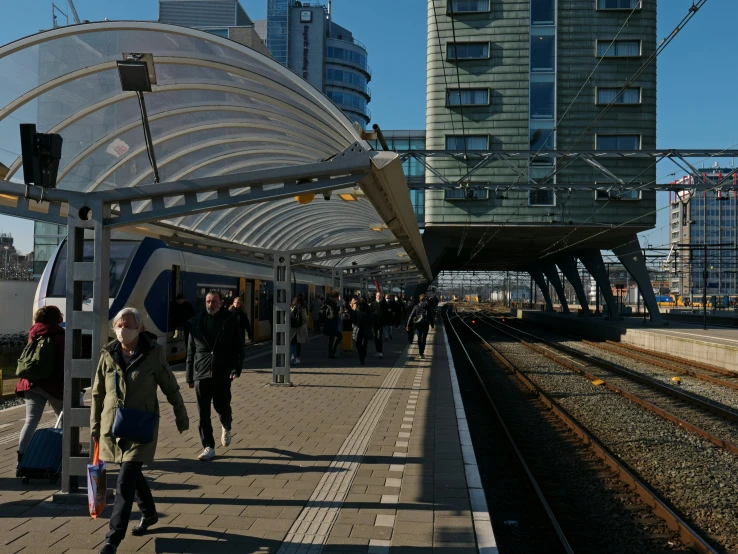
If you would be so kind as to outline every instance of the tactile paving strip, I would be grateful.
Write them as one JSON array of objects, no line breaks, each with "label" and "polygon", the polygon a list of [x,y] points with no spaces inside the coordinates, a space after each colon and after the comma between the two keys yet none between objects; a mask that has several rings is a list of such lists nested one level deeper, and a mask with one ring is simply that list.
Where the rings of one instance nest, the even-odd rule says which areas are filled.
[{"label": "tactile paving strip", "polygon": [[349,492],[362,458],[396,384],[404,368],[406,356],[402,356],[395,366],[390,372],[343,444],[302,511],[288,533],[277,554],[319,553],[327,540],[331,527],[335,522],[341,506]]}]

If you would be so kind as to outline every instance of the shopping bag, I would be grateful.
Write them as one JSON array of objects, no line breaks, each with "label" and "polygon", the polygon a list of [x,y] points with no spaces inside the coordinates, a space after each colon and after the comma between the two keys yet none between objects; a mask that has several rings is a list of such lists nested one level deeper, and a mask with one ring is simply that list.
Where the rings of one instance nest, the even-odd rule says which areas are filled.
[{"label": "shopping bag", "polygon": [[101,515],[106,506],[106,462],[99,460],[99,441],[95,441],[93,455],[92,464],[87,465],[88,504],[90,516],[94,519]]}]

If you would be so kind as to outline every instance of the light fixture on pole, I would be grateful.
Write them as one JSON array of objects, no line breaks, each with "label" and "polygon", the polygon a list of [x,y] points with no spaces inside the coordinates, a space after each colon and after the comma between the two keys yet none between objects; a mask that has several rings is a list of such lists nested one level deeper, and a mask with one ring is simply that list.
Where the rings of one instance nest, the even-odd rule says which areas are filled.
[{"label": "light fixture on pole", "polygon": [[136,93],[139,103],[146,147],[154,177],[154,183],[159,183],[159,176],[144,97],[144,92],[151,92],[151,85],[156,83],[156,77],[152,54],[133,54],[124,54],[124,60],[117,63],[122,90]]}]

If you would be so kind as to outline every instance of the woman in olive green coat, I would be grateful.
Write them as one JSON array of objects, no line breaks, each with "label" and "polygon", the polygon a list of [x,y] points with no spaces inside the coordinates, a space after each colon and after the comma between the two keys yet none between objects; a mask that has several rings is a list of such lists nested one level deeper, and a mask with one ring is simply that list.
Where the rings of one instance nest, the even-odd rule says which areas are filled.
[{"label": "woman in olive green coat", "polygon": [[162,347],[157,344],[155,335],[144,332],[140,313],[135,308],[125,308],[115,317],[113,325],[117,338],[103,348],[92,388],[91,419],[91,434],[94,440],[99,442],[100,459],[106,462],[121,464],[118,480],[114,508],[110,521],[110,529],[100,554],[114,554],[125,535],[134,499],[137,503],[142,514],[142,519],[132,531],[133,535],[141,535],[159,520],[151,492],[142,471],[142,464],[154,461],[158,434],[158,416],[154,425],[153,441],[145,443],[135,442],[114,436],[112,430],[119,399],[125,408],[158,414],[157,387],[161,388],[175,412],[176,424],[180,434],[189,428],[189,420],[177,381],[165,361]]}]

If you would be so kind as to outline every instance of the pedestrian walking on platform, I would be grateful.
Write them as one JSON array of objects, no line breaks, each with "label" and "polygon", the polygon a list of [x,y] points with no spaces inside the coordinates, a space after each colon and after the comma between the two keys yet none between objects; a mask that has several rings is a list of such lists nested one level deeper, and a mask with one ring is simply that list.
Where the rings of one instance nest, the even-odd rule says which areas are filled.
[{"label": "pedestrian walking on platform", "polygon": [[247,314],[245,310],[240,295],[234,298],[232,305],[229,309],[230,312],[236,316],[242,334],[247,334],[250,341],[254,341],[253,329]]},{"label": "pedestrian walking on platform", "polygon": [[232,436],[231,384],[234,379],[240,377],[244,358],[244,335],[239,326],[237,317],[225,308],[219,291],[212,290],[206,294],[206,310],[191,321],[191,334],[187,352],[186,367],[186,380],[190,388],[195,388],[199,415],[199,430],[203,451],[198,457],[201,460],[211,460],[215,455],[215,443],[211,421],[211,403],[219,416],[222,428],[221,443],[223,447],[229,446]]},{"label": "pedestrian walking on platform", "polygon": [[30,380],[26,378],[19,378],[14,392],[25,400],[26,414],[25,421],[20,433],[17,455],[17,463],[19,464],[43,415],[47,401],[58,418],[63,408],[64,374],[65,332],[61,325],[63,318],[62,314],[56,306],[45,306],[36,311],[34,318],[34,325],[29,329],[28,345],[36,341],[48,343],[49,349],[39,348],[39,354],[51,357],[46,361],[51,367],[50,373],[46,378]]},{"label": "pedestrian walking on platform", "polygon": [[135,308],[124,308],[114,318],[113,323],[116,339],[107,344],[102,350],[94,379],[90,412],[90,431],[92,439],[99,447],[100,459],[108,463],[120,464],[114,505],[105,542],[99,554],[115,554],[126,533],[134,501],[138,504],[142,518],[130,533],[137,536],[142,535],[159,520],[151,491],[142,471],[143,464],[153,462],[158,439],[159,411],[156,389],[160,388],[173,408],[178,431],[182,433],[189,428],[189,420],[176,378],[166,364],[164,350],[157,342],[155,335],[144,331],[140,313]]},{"label": "pedestrian walking on platform", "polygon": [[335,352],[341,342],[341,319],[339,309],[337,302],[339,298],[339,291],[333,290],[321,308],[321,316],[323,324],[323,332],[328,338],[328,358],[331,359],[335,358]]},{"label": "pedestrian walking on platform", "polygon": [[308,331],[307,327],[308,317],[307,311],[302,294],[298,294],[293,300],[290,309],[290,333],[291,355],[291,363],[297,364],[301,363],[301,355],[302,345],[308,343]]},{"label": "pedestrian walking on platform", "polygon": [[415,329],[414,325],[410,319],[409,319],[415,304],[414,301],[414,297],[411,296],[406,302],[405,307],[405,313],[403,319],[408,322],[406,328],[408,340],[408,344],[412,344],[415,333]]},{"label": "pedestrian walking on platform", "polygon": [[411,323],[414,327],[418,338],[418,345],[419,355],[422,360],[426,357],[424,355],[429,327],[435,327],[435,314],[432,304],[426,300],[424,294],[420,294],[418,304],[414,306],[407,322],[406,330],[409,331]]},{"label": "pedestrian walking on platform", "polygon": [[392,336],[394,316],[393,307],[391,298],[392,298],[390,294],[386,294],[383,299],[384,311],[384,318],[383,322],[384,334],[384,340],[392,340]]},{"label": "pedestrian walking on platform", "polygon": [[362,296],[357,303],[353,305],[352,318],[352,329],[353,339],[356,344],[360,362],[361,365],[365,365],[366,354],[369,340],[373,332],[372,314],[369,308],[369,304],[366,297]]},{"label": "pedestrian walking on platform", "polygon": [[383,298],[381,292],[377,291],[376,294],[375,299],[369,306],[372,316],[372,321],[373,335],[376,351],[375,356],[382,358],[383,356],[383,343],[382,345],[383,337],[384,322],[387,312],[386,302]]},{"label": "pedestrian walking on platform", "polygon": [[324,302],[322,296],[319,294],[315,294],[311,304],[311,311],[313,320],[313,324],[314,334],[317,336],[321,334],[321,324],[320,311],[322,306]]},{"label": "pedestrian walking on platform", "polygon": [[392,316],[393,320],[392,323],[395,329],[399,328],[402,322],[404,321],[403,316],[403,307],[399,297],[395,295],[392,300],[390,304],[390,308],[392,311]]}]

